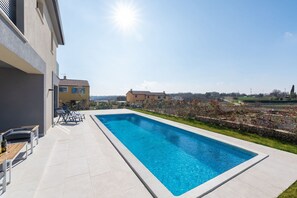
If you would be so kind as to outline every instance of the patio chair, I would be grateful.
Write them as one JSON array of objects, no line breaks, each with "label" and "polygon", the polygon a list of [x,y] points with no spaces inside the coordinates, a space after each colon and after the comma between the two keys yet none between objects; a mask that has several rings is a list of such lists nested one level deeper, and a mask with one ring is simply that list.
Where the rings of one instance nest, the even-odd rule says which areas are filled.
[{"label": "patio chair", "polygon": [[60,108],[59,108],[55,110],[58,116],[58,119],[56,123],[58,123],[62,121],[66,123],[71,122],[75,122],[77,125],[77,122],[81,121],[81,118],[74,114],[72,114]]},{"label": "patio chair", "polygon": [[63,110],[67,113],[74,116],[78,117],[80,120],[80,121],[84,121],[82,120],[85,119],[85,115],[80,113],[76,111],[71,111],[67,105],[65,104],[63,104],[62,107]]},{"label": "patio chair", "polygon": [[39,139],[39,125],[34,125],[36,126],[26,126],[18,128],[10,129],[2,134],[3,138],[9,143],[27,142],[31,145],[30,150],[31,150],[31,154],[33,153],[34,141],[35,141],[37,146]]}]

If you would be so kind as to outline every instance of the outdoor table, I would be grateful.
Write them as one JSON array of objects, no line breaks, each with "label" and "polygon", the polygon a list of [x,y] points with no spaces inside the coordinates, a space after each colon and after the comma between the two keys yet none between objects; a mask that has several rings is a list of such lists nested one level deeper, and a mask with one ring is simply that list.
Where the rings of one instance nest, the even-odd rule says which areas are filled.
[{"label": "outdoor table", "polygon": [[[0,164],[2,164],[2,170],[4,171],[3,184],[3,191],[1,192],[5,192],[6,190],[6,184],[8,184],[11,182],[11,175],[12,167],[12,163],[18,155],[22,149],[26,146],[26,152],[25,159],[27,158],[28,154],[28,150],[27,143],[25,142],[20,143],[8,144],[6,152],[0,154]],[[9,163],[9,182],[7,183],[6,179],[7,171],[7,163]]]}]

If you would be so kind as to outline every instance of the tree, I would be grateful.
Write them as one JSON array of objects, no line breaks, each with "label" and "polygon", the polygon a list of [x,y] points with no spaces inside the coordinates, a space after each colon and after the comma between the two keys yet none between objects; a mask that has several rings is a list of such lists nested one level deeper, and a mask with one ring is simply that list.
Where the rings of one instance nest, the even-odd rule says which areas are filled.
[{"label": "tree", "polygon": [[273,93],[270,93],[271,96],[275,96],[275,97],[279,98],[281,94],[281,91],[276,89],[275,89],[271,92]]},{"label": "tree", "polygon": [[295,97],[295,88],[293,84],[290,92],[290,96],[291,98]]},{"label": "tree", "polygon": [[124,96],[119,96],[115,99],[118,101],[126,101],[126,97]]}]

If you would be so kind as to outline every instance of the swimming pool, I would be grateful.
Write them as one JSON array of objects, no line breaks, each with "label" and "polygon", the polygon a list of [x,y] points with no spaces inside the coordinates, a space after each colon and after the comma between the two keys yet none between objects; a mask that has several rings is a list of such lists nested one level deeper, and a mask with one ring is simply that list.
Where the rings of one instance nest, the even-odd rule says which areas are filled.
[{"label": "swimming pool", "polygon": [[[186,130],[135,114],[115,114],[113,115],[98,115],[96,116],[106,128],[102,131],[108,131],[112,133],[108,135],[109,139],[111,134],[119,140],[122,144],[119,149],[119,144],[115,145],[129,164],[129,161],[124,154],[127,148],[138,160],[132,160],[131,166],[140,166],[134,162],[139,161],[150,173],[141,173],[145,170],[142,168],[136,168],[139,175],[150,189],[151,187],[150,182],[145,180],[152,180],[151,174],[175,196],[180,196],[194,189],[227,172],[241,164],[249,165],[245,163],[254,158],[259,157],[257,153],[253,152],[213,139]],[[247,168],[242,166],[243,170]],[[115,143],[114,139],[111,143]],[[232,178],[233,175],[228,178]]]}]

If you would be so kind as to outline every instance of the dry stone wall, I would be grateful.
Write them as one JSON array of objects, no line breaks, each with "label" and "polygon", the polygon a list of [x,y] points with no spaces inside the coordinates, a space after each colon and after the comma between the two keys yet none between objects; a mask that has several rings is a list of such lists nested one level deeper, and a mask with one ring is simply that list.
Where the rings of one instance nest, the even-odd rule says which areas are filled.
[{"label": "dry stone wall", "polygon": [[[247,132],[256,134],[265,137],[274,138],[283,141],[295,144],[297,144],[297,134],[287,131],[276,129],[259,126],[254,125],[235,122],[232,121],[215,118],[200,116],[196,116],[191,117],[194,119],[202,122],[211,124],[216,126],[225,127],[227,128],[236,130],[240,132]],[[150,111],[165,114],[164,111],[148,110]],[[175,116],[177,115],[166,114],[171,116]]]},{"label": "dry stone wall", "polygon": [[213,118],[206,117],[200,116],[195,116],[195,120],[212,124],[218,126],[224,127],[237,130],[240,131],[258,134],[259,136],[274,138],[279,140],[297,144],[297,135],[294,133],[282,130],[275,129],[258,126],[248,124],[238,123],[230,121]]}]

